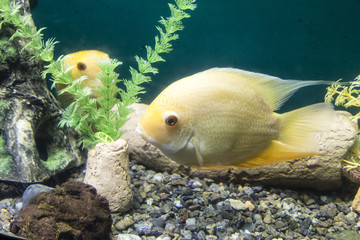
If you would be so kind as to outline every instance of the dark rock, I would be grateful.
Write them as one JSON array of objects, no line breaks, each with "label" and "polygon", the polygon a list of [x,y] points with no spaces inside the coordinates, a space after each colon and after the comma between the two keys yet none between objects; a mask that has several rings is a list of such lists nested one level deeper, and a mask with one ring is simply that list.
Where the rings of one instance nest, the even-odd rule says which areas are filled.
[{"label": "dark rock", "polygon": [[258,225],[255,230],[258,232],[262,232],[266,230],[266,227],[263,225]]},{"label": "dark rock", "polygon": [[228,230],[229,224],[229,220],[225,219],[225,220],[216,223],[216,230],[217,234],[218,232],[222,233],[220,232],[226,232],[227,228]]},{"label": "dark rock", "polygon": [[338,212],[336,205],[334,203],[330,203],[330,204],[325,205],[321,207],[319,213],[318,212],[318,217],[321,217],[332,218],[336,216]]},{"label": "dark rock", "polygon": [[164,229],[160,227],[156,227],[154,226],[151,231],[150,235],[153,236],[157,237],[161,235],[162,233],[163,235]]},{"label": "dark rock", "polygon": [[110,239],[109,235],[111,230],[112,223],[108,201],[103,197],[96,194],[96,190],[91,186],[78,182],[66,182],[59,188],[49,192],[41,193],[31,199],[28,205],[20,210],[18,215],[10,226],[10,231],[25,238],[36,239],[45,239],[49,240],[56,239]]},{"label": "dark rock", "polygon": [[186,186],[187,184],[185,180],[181,179],[176,179],[172,180],[169,184],[173,186]]},{"label": "dark rock", "polygon": [[166,224],[165,220],[161,218],[155,218],[151,220],[151,222],[155,228],[156,227],[165,228],[165,224]]},{"label": "dark rock", "polygon": [[164,214],[166,212],[162,209],[156,208],[152,208],[150,209],[149,207],[148,211],[150,216],[156,218],[157,218]]},{"label": "dark rock", "polygon": [[[253,232],[255,229],[256,225],[253,223],[247,223],[243,225],[242,230],[248,230],[249,232]],[[265,230],[264,228],[263,230]]]},{"label": "dark rock", "polygon": [[328,228],[332,226],[333,224],[333,219],[326,219],[328,220],[321,221],[319,222],[319,226],[321,227]]},{"label": "dark rock", "polygon": [[195,205],[191,205],[187,208],[191,211],[199,210],[203,207],[202,206],[198,204],[193,204]]},{"label": "dark rock", "polygon": [[209,203],[214,204],[221,200],[223,200],[223,198],[222,198],[220,193],[215,192],[215,193],[210,194],[209,199],[208,198]]},{"label": "dark rock", "polygon": [[25,192],[24,192],[22,197],[21,199],[22,203],[22,207],[23,207],[27,206],[30,200],[38,194],[42,192],[48,192],[52,190],[53,190],[53,188],[45,186],[46,185],[38,184],[33,184],[26,188]]},{"label": "dark rock", "polygon": [[254,193],[254,190],[250,187],[244,187],[242,190],[244,194],[249,195],[250,195]]},{"label": "dark rock", "polygon": [[275,228],[280,230],[284,230],[287,229],[287,224],[282,221],[277,221],[275,224]]},{"label": "dark rock", "polygon": [[152,231],[153,224],[149,222],[141,222],[134,225],[137,235],[138,234],[139,235],[143,235],[147,236],[151,235]]},{"label": "dark rock", "polygon": [[8,198],[12,197],[16,197],[21,196],[28,185],[23,183],[8,181],[0,181],[0,199]]}]

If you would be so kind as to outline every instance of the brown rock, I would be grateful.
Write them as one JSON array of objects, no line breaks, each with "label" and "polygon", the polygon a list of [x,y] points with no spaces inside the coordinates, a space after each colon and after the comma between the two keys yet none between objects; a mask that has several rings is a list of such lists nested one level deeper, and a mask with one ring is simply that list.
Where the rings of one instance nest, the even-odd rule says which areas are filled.
[{"label": "brown rock", "polygon": [[72,239],[76,240],[87,239],[100,239],[109,240],[112,221],[108,202],[105,198],[98,195],[93,187],[79,182],[68,182],[63,184],[60,188],[45,193],[41,193],[31,199],[28,205],[20,210],[18,215],[10,226],[11,232],[20,236],[32,239],[44,239],[48,240],[63,239]]},{"label": "brown rock", "polygon": [[112,143],[100,143],[95,146],[95,148],[89,151],[86,169],[86,174],[83,182],[89,184],[96,188],[98,193],[106,198],[109,202],[110,208],[112,212],[126,212],[132,208],[132,193],[130,184],[129,165],[128,145],[126,141],[120,139]]},{"label": "brown rock", "polygon": [[349,119],[351,115],[347,112],[342,111],[338,111],[333,128],[331,132],[318,134],[316,135],[319,141],[321,155],[280,163],[272,164],[263,167],[244,169],[233,169],[211,170],[193,168],[181,165],[163,155],[160,150],[143,140],[135,131],[138,121],[148,105],[143,104],[136,104],[131,107],[135,110],[131,115],[129,120],[124,127],[127,131],[122,137],[129,142],[130,154],[130,158],[150,168],[164,170],[170,172],[178,172],[194,176],[214,179],[219,181],[236,182],[258,182],[264,184],[278,185],[282,186],[314,189],[319,190],[332,190],[341,187],[341,158],[353,144],[357,130],[357,126]]}]

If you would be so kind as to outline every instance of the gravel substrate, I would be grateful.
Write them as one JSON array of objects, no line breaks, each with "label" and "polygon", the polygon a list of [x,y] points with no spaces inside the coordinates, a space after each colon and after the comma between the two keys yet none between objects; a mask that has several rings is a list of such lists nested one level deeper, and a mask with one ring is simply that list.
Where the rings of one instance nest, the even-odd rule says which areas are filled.
[{"label": "gravel substrate", "polygon": [[360,239],[359,231],[360,225],[359,216],[349,208],[355,192],[328,193],[282,189],[258,185],[217,183],[210,179],[194,179],[176,174],[161,173],[149,170],[140,165],[133,165],[131,169],[134,197],[134,210],[123,216],[114,216],[114,233],[118,240],[129,239],[163,239],[196,239],[200,240],[227,239],[288,239]]},{"label": "gravel substrate", "polygon": [[[131,171],[134,199],[133,210],[123,215],[113,214],[113,237],[117,240],[131,240],[148,239],[152,240],[183,239],[207,240],[226,239],[232,240],[243,239],[334,239],[360,239],[360,218],[356,213],[351,211],[351,202],[355,194],[355,190],[336,192],[319,192],[278,188],[259,185],[217,183],[213,180],[194,178],[150,170],[140,165],[131,165]],[[2,199],[0,203],[0,230],[7,232],[9,224],[16,213],[15,207],[16,199]]]}]

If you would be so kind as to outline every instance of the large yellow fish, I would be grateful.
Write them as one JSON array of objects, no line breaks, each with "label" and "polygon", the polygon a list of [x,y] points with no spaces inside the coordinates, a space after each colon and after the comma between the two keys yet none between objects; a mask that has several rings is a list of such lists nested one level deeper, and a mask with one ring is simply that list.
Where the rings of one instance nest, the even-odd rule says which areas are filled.
[{"label": "large yellow fish", "polygon": [[170,158],[182,164],[207,168],[248,167],[254,167],[319,154],[318,144],[313,133],[329,130],[336,114],[331,104],[321,103],[312,105],[282,114],[274,113],[298,88],[323,83],[322,81],[307,81],[285,80],[262,74],[229,68],[214,68],[176,81],[165,89],[149,106],[139,122],[137,129],[144,139],[150,142]]},{"label": "large yellow fish", "polygon": [[[99,92],[96,91],[96,88],[103,86],[97,75],[101,70],[97,64],[101,60],[105,60],[110,59],[108,54],[100,51],[94,50],[87,50],[83,51],[80,51],[66,55],[64,58],[64,67],[73,66],[72,71],[72,79],[75,80],[83,76],[88,77],[82,81],[82,87],[88,87],[90,90],[90,98],[96,98],[100,96]],[[65,107],[70,104],[74,100],[74,96],[66,92],[58,96],[58,98],[63,107]],[[62,84],[56,84],[56,90],[58,91],[64,88],[66,86]]]}]

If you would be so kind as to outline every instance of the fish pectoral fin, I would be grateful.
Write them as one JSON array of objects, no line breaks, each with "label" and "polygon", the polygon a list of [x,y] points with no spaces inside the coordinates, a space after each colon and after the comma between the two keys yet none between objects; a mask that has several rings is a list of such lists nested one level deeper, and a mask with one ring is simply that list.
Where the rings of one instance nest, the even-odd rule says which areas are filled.
[{"label": "fish pectoral fin", "polygon": [[200,167],[204,166],[203,165],[203,160],[202,156],[200,152],[200,150],[197,139],[198,138],[194,137],[192,139],[192,143],[194,147],[196,155],[197,160]]},{"label": "fish pectoral fin", "polygon": [[274,140],[267,149],[258,155],[244,162],[234,165],[234,167],[241,168],[247,168],[258,167],[274,163],[278,163],[301,158],[308,157],[320,154],[319,152],[303,152],[299,149],[283,143]]}]

